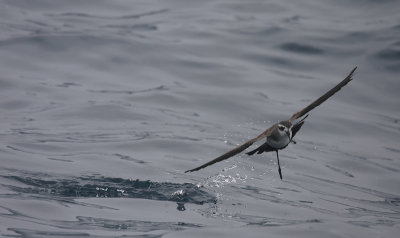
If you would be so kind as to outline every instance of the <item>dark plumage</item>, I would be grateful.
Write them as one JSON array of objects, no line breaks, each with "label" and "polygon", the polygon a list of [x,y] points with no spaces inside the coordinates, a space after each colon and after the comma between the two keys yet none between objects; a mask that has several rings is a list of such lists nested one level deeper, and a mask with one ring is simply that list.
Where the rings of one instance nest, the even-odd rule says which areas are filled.
[{"label": "dark plumage", "polygon": [[[201,169],[213,164],[229,158],[243,151],[254,143],[262,139],[266,138],[266,142],[260,146],[253,150],[247,153],[248,155],[259,154],[266,152],[275,151],[277,155],[278,167],[279,174],[282,180],[281,168],[280,167],[278,151],[283,149],[287,147],[290,142],[294,142],[293,138],[301,128],[304,123],[304,120],[308,117],[307,113],[325,101],[353,79],[352,77],[354,72],[357,68],[356,66],[349,74],[345,79],[309,105],[301,110],[295,113],[286,121],[282,121],[273,125],[266,130],[257,137],[252,139],[224,154],[200,166],[190,170],[185,171],[185,173],[189,172],[193,172]],[[302,119],[293,125],[292,124],[295,120],[302,117]]]},{"label": "dark plumage", "polygon": [[[254,153],[260,154],[264,152],[269,152],[274,151],[277,149],[272,147],[266,142],[265,143],[261,145],[257,148],[245,154],[250,155],[256,154]],[[290,139],[292,140],[297,132],[299,131],[301,127],[304,123],[304,121],[308,116],[307,114],[303,119],[295,124],[292,128],[292,135]],[[291,123],[287,121],[283,121],[278,124],[282,124],[288,127],[289,127],[292,125]],[[281,148],[278,149],[281,150],[287,147],[287,144],[285,147]]]}]

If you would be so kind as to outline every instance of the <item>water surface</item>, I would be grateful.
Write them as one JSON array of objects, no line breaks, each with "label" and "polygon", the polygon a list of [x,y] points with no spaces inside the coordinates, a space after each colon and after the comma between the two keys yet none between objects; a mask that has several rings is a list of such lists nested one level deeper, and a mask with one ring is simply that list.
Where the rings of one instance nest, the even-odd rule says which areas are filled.
[{"label": "water surface", "polygon": [[[261,237],[267,234],[274,237],[395,237],[400,230],[399,144],[400,128],[399,123],[400,21],[398,1],[277,1],[178,1],[39,1],[0,1],[0,162],[0,236],[9,237]],[[240,155],[195,173],[183,173],[254,137],[275,122],[286,119],[343,79],[357,65],[355,79],[328,101],[313,111],[297,137],[297,142],[280,153],[284,180],[279,179],[274,153],[252,156]]]}]

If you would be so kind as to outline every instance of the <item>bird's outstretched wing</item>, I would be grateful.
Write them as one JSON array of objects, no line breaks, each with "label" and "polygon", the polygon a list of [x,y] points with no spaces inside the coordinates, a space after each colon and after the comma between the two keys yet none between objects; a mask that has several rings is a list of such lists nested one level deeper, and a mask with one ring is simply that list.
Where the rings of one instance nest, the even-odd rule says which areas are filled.
[{"label": "bird's outstretched wing", "polygon": [[185,171],[185,173],[190,172],[194,172],[218,162],[225,160],[241,152],[250,146],[257,141],[258,141],[269,136],[276,125],[276,124],[272,126],[255,138],[252,139],[224,154],[218,157],[213,160],[193,169]]},{"label": "bird's outstretched wing", "polygon": [[292,130],[291,141],[297,133],[301,128],[305,121],[305,119],[309,116],[308,114],[304,117],[294,125],[292,126]]},{"label": "bird's outstretched wing", "polygon": [[344,80],[343,80],[337,85],[331,89],[326,93],[322,96],[320,97],[309,105],[298,112],[294,113],[289,120],[291,122],[303,116],[309,112],[313,109],[318,106],[325,101],[330,97],[333,95],[349,82],[354,78],[352,78],[354,71],[358,68],[356,67],[355,67]]},{"label": "bird's outstretched wing", "polygon": [[[190,170],[185,171],[185,173],[190,172],[194,172],[218,162],[225,160],[241,152],[250,146],[254,143],[264,138],[268,137],[276,126],[275,124],[255,138],[254,138],[218,157],[200,166]],[[300,111],[292,115],[292,117],[288,120],[291,122],[303,116],[313,109],[321,104],[338,91],[350,81],[352,80],[352,76],[357,67],[355,67],[345,79],[337,85],[315,101]],[[303,124],[299,125],[299,128]]]}]

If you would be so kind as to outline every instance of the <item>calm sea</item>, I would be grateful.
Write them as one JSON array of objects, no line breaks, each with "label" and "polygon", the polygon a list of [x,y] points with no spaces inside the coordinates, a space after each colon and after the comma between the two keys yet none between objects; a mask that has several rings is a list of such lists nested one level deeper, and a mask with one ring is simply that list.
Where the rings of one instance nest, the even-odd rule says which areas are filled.
[{"label": "calm sea", "polygon": [[[0,0],[0,237],[239,237],[389,237],[398,237],[400,227],[400,2],[393,0],[319,0],[280,1],[242,0],[187,1],[181,0],[104,1],[74,0]],[[287,119],[343,79],[357,65],[353,81],[326,102],[313,111],[296,137],[297,142],[280,152],[283,180],[279,179],[275,153],[250,156],[243,154],[194,173],[183,172],[206,162],[257,135],[274,123]]]}]

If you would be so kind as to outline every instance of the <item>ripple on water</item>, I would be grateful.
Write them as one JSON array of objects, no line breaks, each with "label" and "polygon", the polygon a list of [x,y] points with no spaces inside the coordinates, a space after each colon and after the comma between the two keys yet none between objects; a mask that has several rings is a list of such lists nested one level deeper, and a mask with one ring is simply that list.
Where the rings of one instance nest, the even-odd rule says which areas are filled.
[{"label": "ripple on water", "polygon": [[322,54],[323,52],[323,50],[314,46],[303,44],[292,42],[288,42],[290,43],[285,43],[281,45],[280,46],[281,49],[285,51],[302,54],[315,55]]},{"label": "ripple on water", "polygon": [[62,179],[48,176],[13,176],[2,176],[3,178],[14,180],[29,186],[17,186],[5,185],[13,191],[25,194],[35,194],[55,197],[72,198],[133,198],[176,202],[178,205],[177,209],[182,211],[185,210],[184,204],[188,203],[201,205],[207,203],[216,203],[216,197],[199,186],[189,183],[185,183],[181,184],[177,183],[145,181],[141,180],[91,176]]}]

